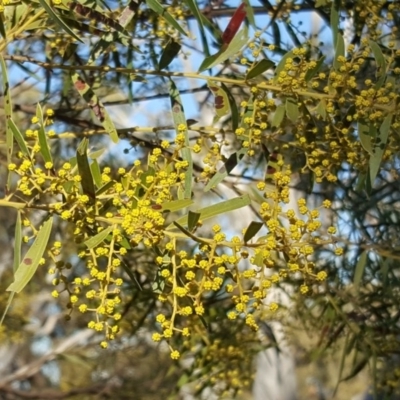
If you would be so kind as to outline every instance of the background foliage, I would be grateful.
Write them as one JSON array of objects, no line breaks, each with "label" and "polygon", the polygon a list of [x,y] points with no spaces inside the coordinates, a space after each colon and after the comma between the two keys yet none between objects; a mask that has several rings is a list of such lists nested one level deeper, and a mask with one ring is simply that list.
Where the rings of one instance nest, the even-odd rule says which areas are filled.
[{"label": "background foliage", "polygon": [[[37,1],[0,0],[2,90],[1,239],[4,247],[2,269],[3,338],[10,361],[18,350],[17,364],[5,361],[0,389],[12,397],[32,388],[43,398],[79,397],[150,398],[174,397],[185,384],[198,396],[211,388],[221,396],[234,396],[252,385],[254,355],[265,348],[279,346],[267,323],[282,322],[290,342],[300,350],[307,362],[340,353],[335,384],[352,378],[367,366],[374,379],[374,390],[390,394],[397,390],[399,369],[385,367],[398,357],[399,248],[399,149],[400,5],[395,1],[295,1],[244,3],[237,10],[224,2],[92,1],[41,0]],[[312,26],[304,25],[306,15]]]}]

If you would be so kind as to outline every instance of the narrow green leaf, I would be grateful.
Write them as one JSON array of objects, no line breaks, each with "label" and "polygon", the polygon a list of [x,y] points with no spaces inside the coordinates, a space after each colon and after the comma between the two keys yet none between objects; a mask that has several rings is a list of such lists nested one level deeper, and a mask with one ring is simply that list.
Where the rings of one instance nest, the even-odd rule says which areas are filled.
[{"label": "narrow green leaf", "polygon": [[232,129],[234,133],[238,127],[239,121],[239,114],[235,98],[233,96],[228,88],[225,84],[221,82],[221,88],[226,94],[228,98],[229,106],[231,113]]},{"label": "narrow green leaf", "polygon": [[150,9],[151,9],[161,16],[163,18],[174,28],[179,32],[185,36],[188,36],[187,32],[183,29],[179,23],[174,18],[157,0],[146,0],[146,3]]},{"label": "narrow green leaf", "polygon": [[[10,85],[8,77],[7,67],[4,59],[0,53],[0,61],[2,72],[3,89],[4,97],[4,109],[7,121],[13,119]],[[14,144],[13,139],[13,133],[9,124],[7,122],[6,127],[6,135],[7,157],[7,162],[8,166],[12,161],[13,147]],[[10,188],[11,180],[11,175],[12,174],[8,173],[7,183],[6,186],[8,190]]]},{"label": "narrow green leaf", "polygon": [[[371,40],[368,41],[372,52],[376,61],[377,67],[378,67],[377,76],[384,77],[386,76],[386,61],[380,46],[375,42]],[[375,86],[375,89],[379,89],[382,85],[384,81],[382,79],[381,85],[378,87]]]},{"label": "narrow green leaf", "polygon": [[358,288],[362,280],[366,266],[367,262],[368,253],[367,251],[363,251],[358,260],[355,268],[354,273],[353,282],[354,286]]},{"label": "narrow green leaf", "polygon": [[276,108],[272,121],[272,127],[279,127],[281,124],[285,116],[286,112],[286,108],[285,104],[281,104]]},{"label": "narrow green leaf", "polygon": [[175,58],[179,53],[181,49],[181,45],[173,39],[171,38],[163,50],[158,66],[159,70],[161,70],[167,67]]},{"label": "narrow green leaf", "polygon": [[39,120],[39,131],[38,135],[40,147],[40,151],[45,162],[53,162],[47,137],[44,126],[43,113],[40,105],[38,102],[36,109],[36,115]]},{"label": "narrow green leaf", "polygon": [[96,191],[93,180],[91,169],[88,161],[87,150],[88,144],[89,142],[87,138],[84,138],[79,145],[76,152],[76,156],[79,173],[81,177],[81,184],[83,193],[89,197],[91,203],[95,202]]},{"label": "narrow green leaf", "polygon": [[[221,214],[224,214],[231,211],[242,208],[246,206],[250,205],[251,201],[250,197],[247,194],[245,195],[230,199],[195,211],[201,214],[200,219],[203,221]],[[180,225],[187,226],[188,220],[188,214],[175,221]],[[172,222],[167,228],[167,230],[174,229],[175,226]]]},{"label": "narrow green leaf", "polygon": [[261,59],[260,61],[256,62],[256,63],[253,67],[249,69],[246,75],[246,79],[250,79],[255,78],[262,74],[269,69],[275,66],[275,64],[273,61],[265,59]]},{"label": "narrow green leaf", "polygon": [[254,237],[264,225],[264,223],[255,221],[252,221],[249,225],[244,235],[244,242],[246,243]]},{"label": "narrow green leaf", "polygon": [[174,82],[170,79],[170,94],[171,106],[174,124],[178,133],[179,129],[179,126],[182,125],[186,126],[185,132],[185,145],[180,151],[182,159],[188,162],[188,166],[185,172],[184,193],[184,199],[190,199],[192,195],[193,167],[192,153],[189,147],[190,146],[189,139],[189,133],[185,116],[183,104],[181,100],[179,92]]},{"label": "narrow green leaf", "polygon": [[375,141],[373,151],[370,158],[369,163],[369,178],[372,186],[379,171],[383,155],[385,151],[386,146],[389,135],[393,114],[388,114],[384,120],[379,130],[379,134]]},{"label": "narrow green leaf", "polygon": [[188,216],[188,229],[191,233],[193,231],[197,224],[200,218],[200,213],[189,211]]},{"label": "narrow green leaf", "polygon": [[223,45],[220,51],[213,55],[205,58],[202,63],[199,69],[199,72],[212,68],[219,64],[223,63],[223,62],[237,54],[243,47],[247,43],[248,39],[248,30],[245,26],[239,33],[235,35],[231,42],[227,45]]},{"label": "narrow green leaf", "polygon": [[16,140],[21,151],[25,156],[30,157],[30,154],[28,149],[26,143],[25,139],[20,131],[12,119],[8,119],[7,122],[13,134],[13,135]]},{"label": "narrow green leaf", "polygon": [[114,228],[112,225],[111,225],[104,229],[94,236],[85,241],[84,243],[88,248],[90,250],[104,242],[104,241],[112,232]]},{"label": "narrow green leaf", "polygon": [[333,63],[334,68],[337,70],[339,70],[342,65],[343,64],[338,61],[338,57],[342,56],[342,58],[345,54],[345,45],[343,37],[339,32],[337,35],[337,43],[335,49],[335,57]]},{"label": "narrow green leaf", "polygon": [[119,139],[117,131],[109,115],[104,106],[92,89],[78,74],[74,72],[71,77],[75,87],[78,91],[82,98],[86,101],[88,105],[99,120],[104,128],[109,134],[111,139],[114,143],[118,143]]},{"label": "narrow green leaf", "polygon": [[6,39],[6,32],[4,24],[4,20],[3,15],[5,14],[1,13],[0,16],[0,33],[4,40]]},{"label": "narrow green leaf", "polygon": [[324,99],[322,99],[318,104],[318,105],[315,110],[318,115],[324,120],[326,119],[326,103]]},{"label": "narrow green leaf", "polygon": [[285,103],[286,113],[287,117],[294,123],[296,123],[298,119],[300,114],[298,105],[296,100],[291,98],[287,98]]},{"label": "narrow green leaf", "polygon": [[75,34],[63,20],[56,14],[51,6],[47,0],[39,0],[39,2],[48,14],[51,19],[63,30],[78,41],[83,43],[81,39]]},{"label": "narrow green leaf", "polygon": [[17,270],[21,262],[22,237],[22,228],[21,215],[21,211],[17,211],[17,217],[15,229],[14,244],[14,252],[13,269],[14,274]]},{"label": "narrow green leaf", "polygon": [[279,62],[275,70],[275,74],[274,79],[275,83],[276,83],[279,77],[281,71],[282,72],[285,68],[286,60],[289,58],[295,58],[295,56],[293,52],[293,50],[291,50],[284,55]]},{"label": "narrow green leaf", "polygon": [[92,173],[93,179],[93,180],[98,190],[102,185],[102,180],[100,168],[97,159],[94,159],[90,165],[91,175]]},{"label": "narrow green leaf", "polygon": [[339,17],[339,4],[340,4],[338,0],[333,0],[332,3],[331,11],[330,26],[332,30],[332,39],[334,48],[336,48],[337,44],[337,40],[339,29],[340,20]]},{"label": "narrow green leaf", "polygon": [[357,131],[358,129],[358,134],[362,147],[370,154],[372,154],[372,146],[371,137],[369,134],[369,126],[360,121],[358,121],[358,126]]},{"label": "narrow green leaf", "polygon": [[232,153],[228,159],[224,164],[218,171],[209,181],[203,190],[206,192],[212,189],[225,179],[229,174],[238,164],[247,152],[247,149],[241,148],[238,152]]},{"label": "narrow green leaf", "polygon": [[314,68],[307,70],[305,77],[305,81],[308,82],[318,73],[319,73],[322,68],[324,64],[325,56],[323,56],[316,62],[316,66]]},{"label": "narrow green leaf", "polygon": [[41,227],[34,242],[23,258],[14,275],[14,282],[5,290],[19,293],[23,289],[32,278],[38,267],[41,259],[42,258],[49,240],[53,221],[53,216],[51,216]]},{"label": "narrow green leaf", "polygon": [[180,200],[176,200],[168,202],[163,203],[162,206],[162,210],[164,211],[175,212],[188,207],[194,203],[195,202],[191,199],[184,199]]}]

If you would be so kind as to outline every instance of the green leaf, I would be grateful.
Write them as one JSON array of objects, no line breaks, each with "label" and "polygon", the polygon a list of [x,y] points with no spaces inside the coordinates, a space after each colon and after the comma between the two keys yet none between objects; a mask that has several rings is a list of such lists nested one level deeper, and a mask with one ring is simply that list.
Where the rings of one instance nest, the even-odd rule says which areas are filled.
[{"label": "green leaf", "polygon": [[331,11],[330,26],[332,30],[332,39],[334,48],[336,48],[337,44],[337,40],[339,29],[340,20],[339,17],[339,4],[340,4],[338,0],[333,0],[332,3]]},{"label": "green leaf", "polygon": [[75,34],[63,20],[56,14],[51,6],[47,0],[39,0],[39,2],[48,14],[49,16],[60,28],[80,42],[83,43],[81,39]]},{"label": "green leaf", "polygon": [[174,18],[157,0],[146,0],[146,3],[150,9],[151,9],[161,16],[163,18],[174,28],[179,32],[185,36],[188,36],[187,32],[183,29],[179,23]]},{"label": "green leaf", "polygon": [[[13,270],[14,274],[15,274],[21,262],[22,235],[22,230],[21,213],[22,212],[18,211],[15,229],[14,242],[14,251]],[[11,292],[3,313],[0,320],[0,326],[1,326],[8,311],[14,297],[15,292]]]},{"label": "green leaf", "polygon": [[298,119],[300,114],[298,105],[296,100],[291,98],[287,98],[285,103],[286,113],[287,117],[294,123],[296,123]]},{"label": "green leaf", "polygon": [[220,51],[214,55],[205,58],[202,63],[199,69],[199,72],[212,68],[219,64],[223,63],[223,62],[237,54],[248,41],[248,30],[245,26],[239,33],[235,35],[231,42],[227,45],[223,45]]},{"label": "green leaf", "polygon": [[374,86],[375,91],[376,90],[380,89],[383,85],[385,81],[387,75],[386,70],[386,61],[380,46],[375,42],[371,40],[368,40],[372,52],[376,61],[377,67],[377,75],[379,78],[377,82]]},{"label": "green leaf", "polygon": [[209,181],[203,190],[206,192],[212,189],[225,179],[229,174],[239,163],[246,153],[247,153],[248,149],[242,148],[236,152],[231,154],[230,156],[224,164],[218,171]]},{"label": "green leaf", "polygon": [[249,69],[246,75],[246,79],[248,80],[254,78],[255,78],[262,74],[269,69],[275,66],[275,64],[273,61],[265,59],[261,59],[260,61],[256,62],[256,63],[253,67]]},{"label": "green leaf", "polygon": [[4,40],[6,39],[6,32],[4,24],[3,16],[3,12],[0,16],[0,33]]},{"label": "green leaf", "polygon": [[13,270],[14,274],[17,270],[20,264],[21,260],[22,238],[22,230],[21,213],[22,212],[18,211],[15,229],[14,244],[14,251]]},{"label": "green leaf", "polygon": [[88,161],[87,150],[88,144],[89,142],[87,138],[84,138],[79,145],[76,152],[76,156],[79,173],[81,177],[81,184],[83,193],[87,195],[90,199],[90,203],[94,203],[96,196],[96,191],[93,180],[91,169]]},{"label": "green leaf", "polygon": [[238,127],[239,121],[239,114],[235,98],[233,96],[228,88],[225,84],[221,82],[221,88],[226,94],[228,98],[229,105],[231,113],[232,127],[232,131],[235,132]]},{"label": "green leaf", "polygon": [[324,64],[325,56],[323,56],[316,62],[316,66],[314,68],[307,70],[305,77],[305,81],[308,82],[321,70]]},{"label": "green leaf", "polygon": [[357,130],[358,130],[358,134],[362,147],[370,154],[372,154],[372,146],[371,137],[369,133],[369,126],[360,121],[358,121],[358,125]]},{"label": "green leaf", "polygon": [[337,43],[335,49],[335,57],[333,63],[334,68],[337,70],[339,70],[342,65],[343,64],[338,61],[338,57],[346,55],[345,54],[345,45],[343,37],[339,32],[337,35]]},{"label": "green leaf", "polygon": [[168,202],[163,203],[162,206],[162,210],[164,211],[175,212],[188,207],[194,203],[195,202],[191,199],[184,199],[180,200],[176,200]]},{"label": "green leaf", "polygon": [[272,127],[279,127],[281,124],[285,116],[286,112],[286,108],[285,104],[281,104],[276,108],[272,121]]},{"label": "green leaf", "polygon": [[38,135],[40,147],[40,151],[45,162],[49,162],[53,163],[53,162],[47,137],[44,126],[43,113],[40,105],[38,102],[36,109],[36,115],[39,120],[39,131]]},{"label": "green leaf", "polygon": [[218,122],[222,118],[229,114],[230,110],[230,104],[228,96],[226,92],[215,82],[210,79],[207,80],[207,84],[214,97],[214,107],[216,115],[214,119],[214,123]]},{"label": "green leaf", "polygon": [[[242,208],[246,206],[250,205],[251,201],[250,197],[246,194],[246,195],[241,196],[218,203],[204,208],[196,211],[196,212],[201,214],[200,219],[203,221],[221,214],[224,214],[231,211]],[[180,225],[187,226],[188,220],[188,214],[175,221]],[[175,226],[172,222],[167,228],[167,230],[172,230]]]},{"label": "green leaf", "polygon": [[323,98],[318,104],[318,105],[315,110],[318,115],[322,117],[323,120],[327,119],[326,118],[326,102]]},{"label": "green leaf", "polygon": [[385,151],[386,146],[389,135],[393,114],[388,114],[384,120],[379,130],[379,134],[375,141],[373,151],[370,158],[369,163],[369,177],[371,185],[372,186],[379,171],[383,155]]},{"label": "green leaf", "polygon": [[158,66],[159,70],[161,70],[167,67],[175,58],[179,53],[181,49],[181,45],[173,39],[171,38],[163,50]]},{"label": "green leaf", "polygon": [[264,225],[264,223],[255,221],[252,221],[249,225],[244,235],[244,242],[246,243],[254,237]]},{"label": "green leaf", "polygon": [[156,273],[156,274],[152,287],[153,292],[159,294],[163,293],[163,292],[165,285],[165,279],[161,274],[161,268],[159,268]]},{"label": "green leaf", "polygon": [[[10,120],[13,118],[11,97],[9,80],[8,79],[7,67],[4,59],[0,53],[0,61],[2,72],[3,89],[4,97],[4,107],[6,118],[6,120]],[[13,139],[13,133],[9,124],[7,122],[6,127],[6,135],[7,157],[7,162],[8,166],[12,161],[13,147],[14,144]],[[11,180],[11,175],[12,174],[8,173],[7,183],[6,185],[8,190],[10,188]]]},{"label": "green leaf", "polygon": [[275,71],[274,81],[276,84],[280,74],[285,68],[286,60],[289,58],[294,58],[296,57],[293,52],[293,50],[292,50],[288,52],[282,57],[275,70]]},{"label": "green leaf", "polygon": [[197,224],[200,218],[200,213],[189,211],[188,216],[188,229],[191,233],[193,231]]},{"label": "green leaf", "polygon": [[18,293],[25,287],[32,278],[38,267],[41,259],[42,258],[49,240],[53,221],[53,217],[50,217],[41,227],[34,242],[25,255],[17,269],[14,275],[14,281],[6,290]]},{"label": "green leaf", "polygon": [[22,153],[29,158],[30,158],[30,154],[28,149],[26,143],[25,139],[20,131],[12,119],[8,119],[7,122],[13,134],[14,138],[15,138]]},{"label": "green leaf", "polygon": [[358,260],[355,268],[354,273],[353,282],[354,286],[358,288],[362,280],[366,266],[368,253],[367,251],[363,251]]},{"label": "green leaf", "polygon": [[174,124],[178,133],[178,127],[182,124],[186,126],[185,135],[185,145],[180,151],[182,159],[188,162],[188,166],[185,172],[184,191],[184,199],[190,199],[192,195],[193,166],[192,154],[190,149],[189,136],[189,131],[187,125],[183,104],[181,100],[179,92],[174,82],[170,79],[170,94],[171,106]]},{"label": "green leaf", "polygon": [[92,173],[94,183],[98,189],[100,188],[102,184],[102,180],[100,168],[97,159],[94,159],[90,165],[91,175]]},{"label": "green leaf", "polygon": [[109,115],[104,106],[92,89],[78,74],[74,72],[71,77],[75,87],[78,91],[82,98],[86,101],[88,105],[99,120],[104,128],[109,134],[111,139],[114,143],[118,143],[119,139],[117,131]]},{"label": "green leaf", "polygon": [[106,228],[94,236],[85,241],[84,243],[88,248],[89,250],[94,248],[103,242],[112,232],[114,228],[115,227],[111,225]]}]

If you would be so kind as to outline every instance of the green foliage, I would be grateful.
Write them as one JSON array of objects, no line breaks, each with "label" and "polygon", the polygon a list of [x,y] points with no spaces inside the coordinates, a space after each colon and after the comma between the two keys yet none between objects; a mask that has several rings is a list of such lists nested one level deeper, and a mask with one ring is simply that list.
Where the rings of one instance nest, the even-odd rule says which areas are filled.
[{"label": "green foliage", "polygon": [[[286,327],[299,323],[318,336],[308,350],[319,357],[342,346],[338,382],[349,379],[370,363],[377,381],[388,393],[396,389],[376,360],[398,352],[398,248],[400,213],[398,179],[400,139],[400,38],[396,24],[400,19],[400,6],[396,2],[354,1],[356,20],[354,43],[348,43],[341,30],[341,16],[350,17],[338,1],[318,1],[315,7],[332,29],[332,44],[318,45],[288,18],[308,3],[281,2],[272,12],[273,18],[257,33],[245,26],[210,55],[210,35],[219,43],[222,36],[217,23],[193,0],[163,4],[155,0],[118,2],[111,11],[103,1],[69,2],[59,0],[19,2],[0,1],[0,48],[4,103],[3,142],[7,163],[0,207],[18,210],[14,239],[14,262],[9,265],[8,290],[17,293],[35,284],[47,291],[66,309],[66,317],[81,328],[87,326],[99,335],[100,347],[111,352],[114,343],[146,331],[154,341],[164,343],[172,360],[195,359],[185,368],[173,360],[169,376],[176,376],[176,389],[194,382],[197,395],[210,386],[222,396],[234,396],[251,385],[253,356],[276,342],[260,340],[260,323],[278,319]],[[150,126],[130,126],[132,120],[117,121],[113,107],[154,99],[168,97],[168,115],[152,113]],[[213,107],[212,125],[191,120],[184,96],[203,90]],[[189,18],[197,20],[203,52],[199,72],[181,70],[182,61],[197,42],[190,32]],[[32,105],[16,94],[22,81],[15,85],[16,68],[40,84]],[[268,299],[274,290],[287,292],[292,307]],[[295,46],[284,47],[280,29],[284,26]],[[257,13],[246,3],[250,25],[257,23]],[[191,92],[181,80],[204,83]],[[53,289],[39,265],[45,263]],[[294,202],[292,189],[299,189],[300,197]],[[354,357],[347,372],[349,353]],[[45,58],[35,51],[44,48]]]}]

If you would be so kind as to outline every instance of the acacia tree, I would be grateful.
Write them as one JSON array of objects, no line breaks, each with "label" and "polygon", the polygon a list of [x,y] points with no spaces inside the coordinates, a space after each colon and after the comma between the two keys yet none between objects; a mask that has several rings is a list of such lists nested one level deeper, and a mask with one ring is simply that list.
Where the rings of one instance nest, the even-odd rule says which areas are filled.
[{"label": "acacia tree", "polygon": [[[28,303],[37,299],[37,292],[50,293],[65,315],[58,336],[89,327],[92,339],[68,361],[86,360],[79,378],[68,375],[67,344],[43,359],[39,366],[56,358],[63,373],[64,393],[51,392],[50,398],[105,392],[105,387],[119,398],[157,398],[170,396],[172,389],[194,381],[197,395],[210,386],[219,394],[233,396],[252,383],[252,359],[261,349],[277,345],[272,337],[260,340],[259,324],[278,319],[289,329],[300,322],[312,337],[310,350],[321,354],[342,347],[341,373],[348,353],[353,358],[339,379],[349,378],[369,364],[378,385],[388,392],[395,390],[397,371],[379,369],[379,360],[398,353],[398,284],[399,190],[398,186],[400,41],[399,37],[400,5],[396,2],[374,0],[347,2],[327,0],[249,4],[229,9],[224,3],[135,1],[1,0],[0,5],[0,43],[4,113],[1,211],[7,227],[2,238],[15,244],[3,264],[2,297],[6,310],[3,334],[15,342],[27,336],[25,316],[41,312]],[[23,396],[23,384],[29,378],[34,389],[50,386],[34,379],[38,369],[29,363],[30,369],[13,371],[0,384],[1,390]],[[157,101],[158,111],[138,109],[150,116],[150,126],[140,126],[128,115],[117,125],[117,107],[127,106],[130,112],[149,100]],[[192,119],[182,98],[194,94],[200,111],[212,105],[212,123]],[[130,370],[131,358],[150,359],[159,356],[159,372]],[[304,32],[298,16],[307,11],[319,16],[322,31]],[[270,293],[278,289],[287,292],[291,306],[268,300]],[[99,378],[106,373],[121,380],[98,386]],[[241,210],[245,218],[232,223],[232,211]],[[295,205],[291,199],[291,188],[300,194]],[[95,376],[92,362],[103,360]],[[149,345],[147,334],[160,346]],[[8,385],[20,381],[19,391]]]}]

